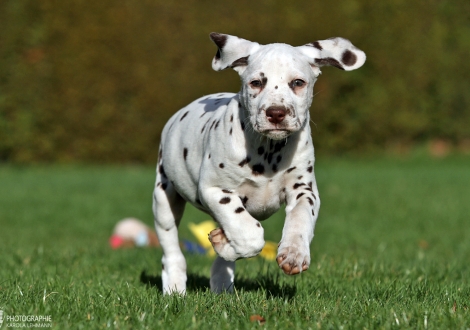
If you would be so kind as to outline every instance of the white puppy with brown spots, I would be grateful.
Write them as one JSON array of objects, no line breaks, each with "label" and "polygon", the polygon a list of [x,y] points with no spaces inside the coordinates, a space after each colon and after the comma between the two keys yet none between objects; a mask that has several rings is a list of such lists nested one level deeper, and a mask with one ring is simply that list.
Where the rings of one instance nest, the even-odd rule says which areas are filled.
[{"label": "white puppy with brown spots", "polygon": [[179,245],[178,228],[186,201],[211,215],[221,227],[210,232],[209,238],[218,256],[212,266],[210,284],[213,292],[232,291],[234,282],[235,260],[256,256],[264,246],[264,231],[259,221],[268,218],[285,203],[286,218],[276,259],[281,269],[290,276],[308,270],[310,262],[310,245],[319,211],[320,201],[314,174],[314,153],[309,124],[309,110],[313,97],[313,86],[321,72],[320,67],[328,65],[347,70],[357,69],[365,63],[366,55],[345,39],[335,38],[314,42],[298,47],[278,43],[263,45],[230,35],[211,33],[210,38],[219,47],[211,65],[215,71],[232,68],[241,76],[241,90],[238,94],[228,93],[210,95],[199,99],[177,112],[166,125],[162,133],[153,202],[156,230],[163,250],[162,269],[163,293],[175,292],[184,293],[186,289],[186,262]]}]

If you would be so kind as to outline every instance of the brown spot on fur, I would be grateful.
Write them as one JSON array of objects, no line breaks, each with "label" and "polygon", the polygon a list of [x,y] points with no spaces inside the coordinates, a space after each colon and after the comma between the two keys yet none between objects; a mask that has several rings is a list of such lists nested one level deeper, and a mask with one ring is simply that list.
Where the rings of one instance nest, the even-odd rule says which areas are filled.
[{"label": "brown spot on fur", "polygon": [[[219,49],[223,49],[227,41],[227,35],[222,34],[214,32],[213,31],[210,35],[211,40],[216,44]],[[216,55],[216,58],[220,58],[220,53],[218,57]]]},{"label": "brown spot on fur", "polygon": [[232,63],[230,67],[233,68],[240,66],[247,66],[248,64],[248,60],[249,56],[245,56],[247,57],[242,57],[236,60]]},{"label": "brown spot on fur", "polygon": [[345,65],[350,66],[354,65],[357,61],[357,56],[352,51],[348,50],[346,50],[342,55],[341,61],[345,64]]},{"label": "brown spot on fur", "polygon": [[297,168],[295,166],[290,168],[285,172],[289,173],[295,169]]},{"label": "brown spot on fur", "polygon": [[248,154],[248,156],[238,164],[241,168],[242,167],[250,162],[251,158]]},{"label": "brown spot on fur", "polygon": [[323,50],[323,49],[322,47],[318,41],[316,41],[310,44],[310,45],[319,50]]},{"label": "brown spot on fur", "polygon": [[242,207],[238,207],[235,211],[235,213],[239,214],[240,213],[246,210]]},{"label": "brown spot on fur", "polygon": [[220,168],[224,168],[224,164],[222,163],[220,163],[219,166]]},{"label": "brown spot on fur", "polygon": [[335,59],[333,58],[325,58],[321,59],[315,59],[315,63],[321,66],[325,66],[328,65],[336,67],[342,70],[344,70],[343,66]]},{"label": "brown spot on fur", "polygon": [[231,199],[228,197],[224,197],[218,202],[221,204],[226,204],[230,203]]}]

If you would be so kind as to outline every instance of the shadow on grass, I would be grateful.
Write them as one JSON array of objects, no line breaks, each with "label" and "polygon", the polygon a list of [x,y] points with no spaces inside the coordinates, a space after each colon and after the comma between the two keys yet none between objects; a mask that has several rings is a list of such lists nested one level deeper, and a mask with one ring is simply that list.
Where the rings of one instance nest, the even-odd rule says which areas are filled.
[{"label": "shadow on grass", "polygon": [[[255,279],[243,278],[235,277],[235,289],[238,291],[266,291],[266,298],[280,298],[284,300],[290,300],[296,295],[296,289],[295,285],[281,284],[279,276],[265,274],[267,275],[261,275]],[[189,292],[200,291],[205,291],[209,290],[209,277],[189,273],[187,276],[187,289]],[[162,279],[160,275],[148,275],[144,269],[141,273],[140,278],[141,283],[145,284],[150,287],[158,288],[158,290],[162,292]]]}]

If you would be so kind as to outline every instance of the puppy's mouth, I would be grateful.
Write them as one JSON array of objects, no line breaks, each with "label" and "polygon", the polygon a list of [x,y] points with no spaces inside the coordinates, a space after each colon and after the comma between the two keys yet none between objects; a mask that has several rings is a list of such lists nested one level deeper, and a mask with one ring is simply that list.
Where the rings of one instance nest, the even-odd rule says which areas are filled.
[{"label": "puppy's mouth", "polygon": [[284,139],[293,133],[293,130],[291,130],[284,128],[275,128],[271,129],[267,129],[259,131],[261,134],[271,139],[275,140],[279,140]]}]

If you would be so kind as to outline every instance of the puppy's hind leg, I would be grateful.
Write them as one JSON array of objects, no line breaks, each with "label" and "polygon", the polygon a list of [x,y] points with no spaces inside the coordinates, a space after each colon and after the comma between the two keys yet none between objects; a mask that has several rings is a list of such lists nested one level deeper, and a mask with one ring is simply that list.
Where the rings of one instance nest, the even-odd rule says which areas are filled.
[{"label": "puppy's hind leg", "polygon": [[164,294],[169,294],[173,292],[185,293],[187,276],[186,273],[186,262],[180,247],[178,237],[178,226],[182,217],[185,205],[185,201],[175,190],[172,184],[166,177],[162,166],[160,165],[157,174],[157,178],[153,196],[153,210],[155,221],[156,232],[163,250],[162,265],[162,286]]},{"label": "puppy's hind leg", "polygon": [[227,261],[222,258],[217,256],[212,266],[211,271],[210,283],[211,291],[215,293],[233,292],[234,283],[235,267],[235,261]]}]

